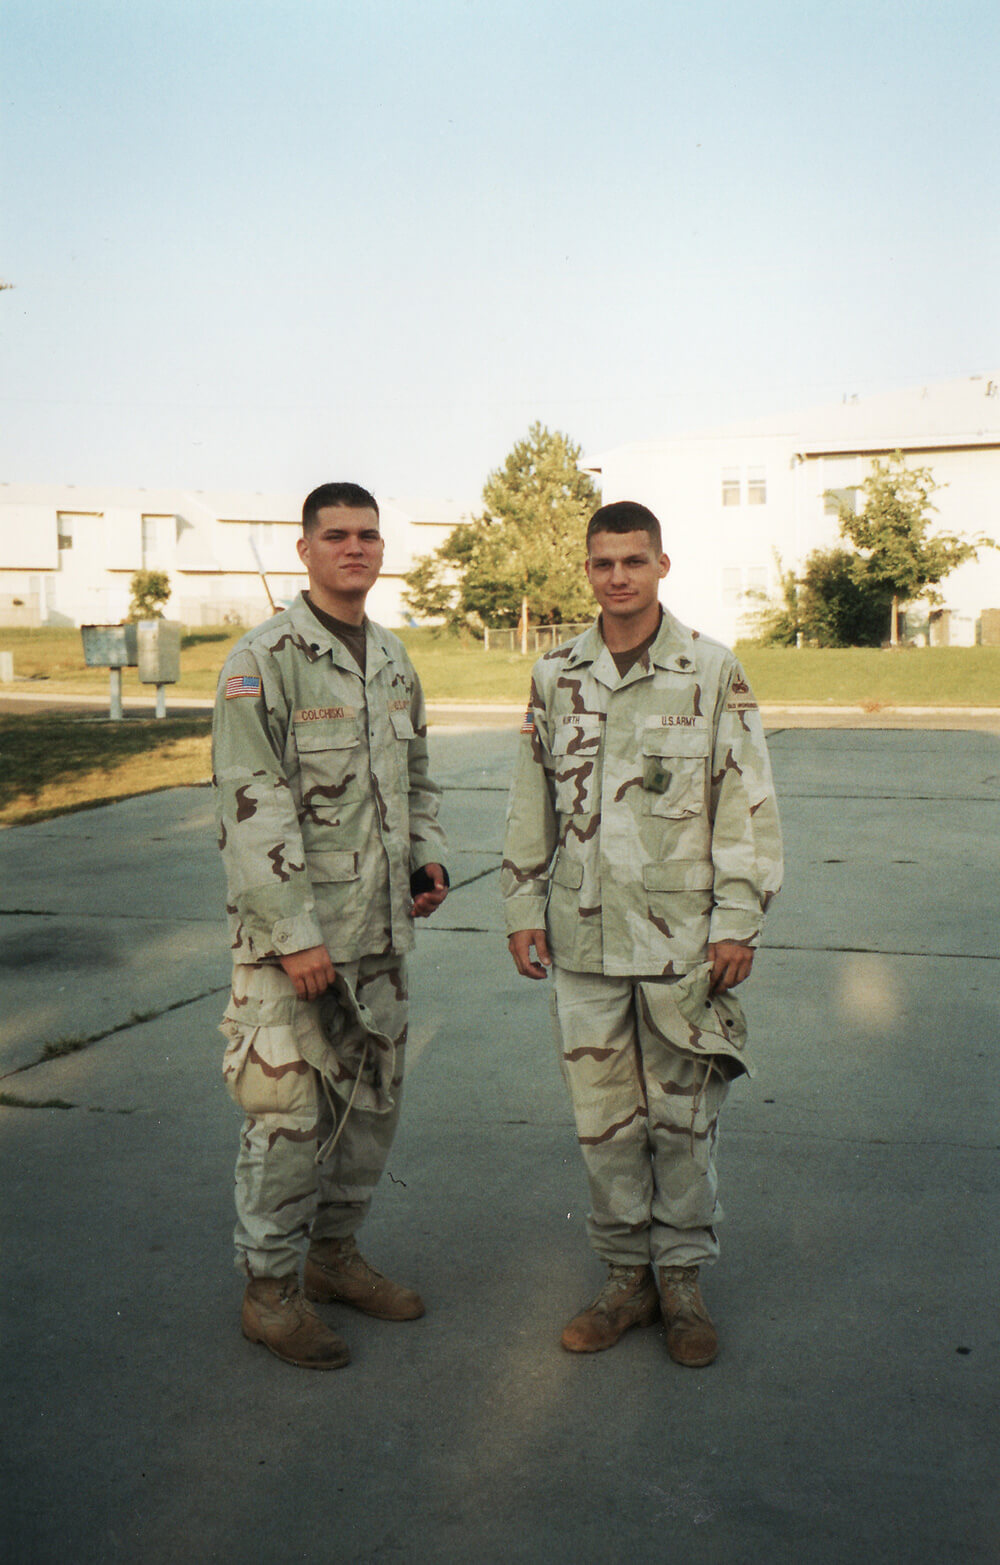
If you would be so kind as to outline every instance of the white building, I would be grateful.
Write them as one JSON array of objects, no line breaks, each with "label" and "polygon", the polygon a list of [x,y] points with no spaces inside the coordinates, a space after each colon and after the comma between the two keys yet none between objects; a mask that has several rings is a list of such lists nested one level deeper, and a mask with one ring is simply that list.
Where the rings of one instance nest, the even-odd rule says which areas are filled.
[{"label": "white building", "polygon": [[[934,496],[940,529],[967,535],[983,533],[1000,541],[1000,374],[924,386],[871,398],[850,397],[838,404],[708,432],[623,446],[589,459],[585,465],[600,476],[604,503],[630,498],[648,505],[660,518],[672,569],[664,596],[681,619],[728,643],[751,632],[760,594],[779,596],[778,566],[798,569],[812,550],[841,544],[836,502],[823,498],[828,490],[849,491],[860,485],[871,470],[871,459],[900,451],[910,464],[929,467],[941,487]],[[942,582],[952,641],[972,642],[982,610],[1000,607],[1000,552],[988,549]]]},{"label": "white building", "polygon": [[[132,574],[141,569],[164,570],[173,590],[165,614],[190,626],[234,621],[252,626],[271,612],[258,567],[262,565],[274,601],[292,598],[307,582],[295,545],[301,530],[301,496],[191,491],[0,484],[0,625],[70,625],[119,622],[128,611]],[[401,602],[402,578],[417,558],[434,550],[466,514],[453,502],[432,503],[390,499],[379,504],[386,545],[385,569],[367,601],[373,619],[393,627],[406,623],[407,614]]]}]

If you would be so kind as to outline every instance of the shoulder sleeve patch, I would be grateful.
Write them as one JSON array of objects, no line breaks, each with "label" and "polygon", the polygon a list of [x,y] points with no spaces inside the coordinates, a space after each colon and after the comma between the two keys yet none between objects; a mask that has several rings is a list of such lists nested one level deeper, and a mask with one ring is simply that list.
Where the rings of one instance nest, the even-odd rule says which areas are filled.
[{"label": "shoulder sleeve patch", "polygon": [[261,677],[254,675],[235,675],[227,678],[225,688],[225,700],[241,697],[258,697],[261,692]]}]

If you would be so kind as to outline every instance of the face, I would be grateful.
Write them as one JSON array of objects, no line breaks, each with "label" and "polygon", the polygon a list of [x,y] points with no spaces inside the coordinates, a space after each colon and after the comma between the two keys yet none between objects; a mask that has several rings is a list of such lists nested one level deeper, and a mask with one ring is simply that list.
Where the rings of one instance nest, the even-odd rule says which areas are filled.
[{"label": "face", "polygon": [[627,621],[649,616],[657,603],[659,582],[668,574],[670,562],[666,554],[657,554],[652,539],[642,530],[621,534],[600,531],[593,535],[585,568],[592,590],[604,616],[609,619]]},{"label": "face", "polygon": [[297,545],[299,555],[307,569],[312,593],[321,608],[326,600],[362,600],[377,579],[383,561],[384,541],[380,533],[378,513],[369,508],[361,509],[338,505],[319,509],[313,530],[299,538]]}]

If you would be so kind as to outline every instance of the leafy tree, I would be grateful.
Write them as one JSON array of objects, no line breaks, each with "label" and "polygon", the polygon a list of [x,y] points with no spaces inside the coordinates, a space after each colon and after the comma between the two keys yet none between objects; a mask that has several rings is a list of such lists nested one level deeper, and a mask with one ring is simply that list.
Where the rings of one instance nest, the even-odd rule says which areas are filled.
[{"label": "leafy tree", "polygon": [[469,523],[461,524],[432,556],[419,562],[406,576],[405,602],[416,614],[443,619],[450,625],[517,624],[525,601],[530,618],[542,623],[562,623],[591,617],[593,604],[582,569],[587,521],[601,498],[591,478],[579,468],[580,447],[565,435],[536,422],[510,452],[503,467],[490,473],[483,490],[484,512]]},{"label": "leafy tree", "polygon": [[167,602],[171,595],[171,586],[167,572],[155,570],[140,570],[133,575],[130,585],[131,598],[127,618],[129,622],[163,617],[161,606]]},{"label": "leafy tree", "polygon": [[768,599],[763,592],[748,593],[747,596],[756,599],[761,605],[755,615],[754,639],[767,646],[796,646],[801,627],[799,608],[800,582],[794,570],[784,568],[780,555],[775,550],[774,558],[779,580],[779,597]]},{"label": "leafy tree", "polygon": [[757,617],[756,639],[766,646],[795,646],[801,640],[820,647],[877,646],[883,642],[888,624],[890,598],[887,594],[857,581],[852,570],[855,556],[844,549],[813,550],[807,558],[801,575],[783,566],[779,555],[774,555],[780,586],[780,595],[765,602]]},{"label": "leafy tree", "polygon": [[888,628],[891,597],[885,590],[857,578],[854,566],[857,557],[842,549],[814,550],[807,558],[799,586],[801,628],[804,639],[821,647],[881,646]]},{"label": "leafy tree", "polygon": [[948,533],[928,534],[935,505],[930,497],[939,487],[929,467],[908,467],[899,451],[889,460],[873,459],[872,471],[861,486],[865,505],[857,514],[846,504],[840,504],[841,533],[858,551],[850,566],[856,582],[891,601],[890,642],[897,646],[899,604],[922,596],[932,603],[941,603],[941,594],[933,590],[937,583],[965,561],[976,557],[980,548],[994,546],[984,535],[970,540]]}]

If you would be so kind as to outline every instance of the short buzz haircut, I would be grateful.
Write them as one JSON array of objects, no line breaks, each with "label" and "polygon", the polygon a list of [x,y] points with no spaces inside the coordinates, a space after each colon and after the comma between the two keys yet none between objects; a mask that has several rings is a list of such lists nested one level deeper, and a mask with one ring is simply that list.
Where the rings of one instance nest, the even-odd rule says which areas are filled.
[{"label": "short buzz haircut", "polygon": [[302,509],[302,532],[308,534],[318,525],[318,511],[327,507],[343,506],[354,509],[371,509],[379,517],[379,508],[374,496],[361,486],[350,482],[331,482],[319,486],[307,496]]},{"label": "short buzz haircut", "polygon": [[601,507],[592,515],[587,528],[586,541],[588,554],[593,536],[599,532],[622,534],[641,531],[648,535],[658,555],[663,553],[662,533],[659,521],[652,511],[640,503],[631,501],[619,501]]}]

